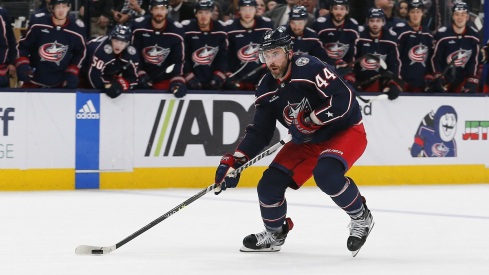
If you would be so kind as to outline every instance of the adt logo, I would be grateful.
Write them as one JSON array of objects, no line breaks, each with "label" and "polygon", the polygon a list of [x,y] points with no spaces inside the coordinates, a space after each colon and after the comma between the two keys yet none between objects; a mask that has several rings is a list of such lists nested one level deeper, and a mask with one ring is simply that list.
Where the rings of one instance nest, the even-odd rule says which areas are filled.
[{"label": "adt logo", "polygon": [[[9,130],[8,132],[9,121],[12,120],[13,122],[14,118],[14,117],[10,115],[10,113],[15,112],[15,108],[13,108],[9,107],[4,110],[4,112],[2,108],[0,108],[0,119],[2,120],[3,124],[3,136],[8,136]],[[2,112],[2,110],[3,111],[3,115]]]},{"label": "adt logo", "polygon": [[94,105],[93,104],[92,100],[88,100],[86,104],[80,109],[76,115],[76,118],[79,119],[98,119],[100,118],[100,114],[98,113],[97,112]]}]

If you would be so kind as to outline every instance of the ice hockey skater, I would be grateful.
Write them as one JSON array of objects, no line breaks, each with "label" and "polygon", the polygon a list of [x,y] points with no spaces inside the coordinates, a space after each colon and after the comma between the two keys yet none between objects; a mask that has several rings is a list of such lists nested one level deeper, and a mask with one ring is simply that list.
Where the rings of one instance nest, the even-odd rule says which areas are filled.
[{"label": "ice hockey skater", "polygon": [[318,187],[351,217],[350,232],[347,242],[347,248],[356,256],[374,226],[374,221],[365,199],[360,193],[354,181],[344,175],[365,151],[367,140],[359,106],[355,96],[355,90],[340,77],[332,67],[309,55],[292,55],[291,38],[283,26],[264,34],[260,45],[259,54],[260,61],[266,64],[269,71],[260,81],[256,92],[255,101],[256,112],[253,121],[246,129],[246,134],[233,154],[229,153],[223,156],[216,171],[215,182],[221,186],[215,189],[216,194],[238,185],[239,175],[234,177],[229,174],[257,155],[269,144],[272,139],[277,121],[290,130],[292,142],[287,143],[277,155],[264,173],[257,186],[261,215],[265,228],[263,232],[249,235],[244,238],[241,252],[272,252],[280,250],[294,224],[287,216],[287,202],[284,194],[287,188],[298,189],[313,176]]}]

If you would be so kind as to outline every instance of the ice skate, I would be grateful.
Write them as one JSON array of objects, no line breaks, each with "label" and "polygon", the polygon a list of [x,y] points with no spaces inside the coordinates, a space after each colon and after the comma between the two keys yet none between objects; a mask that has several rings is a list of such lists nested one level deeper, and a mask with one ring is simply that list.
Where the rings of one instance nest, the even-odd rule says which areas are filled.
[{"label": "ice skate", "polygon": [[358,253],[361,248],[364,244],[374,225],[374,221],[370,211],[366,205],[365,199],[362,196],[364,208],[363,214],[359,218],[355,219],[352,218],[349,227],[350,231],[350,235],[347,241],[347,248],[352,252],[352,256],[355,257]]},{"label": "ice skate", "polygon": [[285,223],[282,227],[278,232],[272,233],[265,229],[264,231],[256,234],[251,234],[247,236],[243,239],[243,247],[239,250],[242,252],[276,252],[280,251],[281,247],[284,243],[288,233],[292,229],[294,225],[291,219],[287,218]]}]

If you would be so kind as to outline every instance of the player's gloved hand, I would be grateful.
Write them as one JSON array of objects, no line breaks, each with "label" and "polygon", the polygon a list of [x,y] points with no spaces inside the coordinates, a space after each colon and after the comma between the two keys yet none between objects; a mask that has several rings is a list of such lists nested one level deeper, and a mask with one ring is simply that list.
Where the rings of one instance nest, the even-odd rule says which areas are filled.
[{"label": "player's gloved hand", "polygon": [[79,82],[79,78],[78,76],[79,72],[79,68],[73,65],[69,65],[65,71],[63,75],[63,79],[64,79],[62,86],[64,88],[70,89],[74,89],[78,87]]},{"label": "player's gloved hand", "polygon": [[442,73],[435,73],[433,74],[434,80],[434,91],[439,93],[443,93],[447,92],[447,86],[448,84],[446,80],[441,74]]},{"label": "player's gloved hand", "polygon": [[462,92],[467,93],[476,93],[479,84],[479,80],[477,76],[472,76],[468,78],[462,90]]},{"label": "player's gloved hand", "polygon": [[489,47],[487,46],[486,46],[481,49],[481,63],[487,63],[489,60],[487,59],[489,55]]},{"label": "player's gloved hand", "polygon": [[395,81],[391,80],[387,83],[387,87],[385,88],[384,88],[383,92],[387,93],[389,100],[393,100],[397,98],[401,92],[402,90],[401,88]]},{"label": "player's gloved hand", "polygon": [[170,83],[170,90],[174,95],[176,98],[180,98],[184,97],[187,93],[187,88],[183,82],[175,80]]},{"label": "player's gloved hand", "polygon": [[434,92],[433,86],[433,82],[434,80],[433,75],[429,74],[426,74],[424,78],[424,86],[423,91],[426,92],[430,92],[430,93]]},{"label": "player's gloved hand", "polygon": [[0,65],[0,87],[9,87],[9,81],[8,70],[7,65]]},{"label": "player's gloved hand", "polygon": [[351,70],[352,69],[348,67],[348,63],[341,59],[340,59],[336,61],[335,67],[336,71],[340,76],[345,77]]},{"label": "player's gloved hand", "polygon": [[[209,83],[209,89],[214,90],[219,90],[222,86],[224,84],[224,80],[219,75],[215,74],[212,79]],[[223,75],[224,77],[224,74]]]},{"label": "player's gloved hand", "polygon": [[189,89],[194,90],[200,90],[202,89],[202,85],[199,80],[194,74],[195,73],[189,73],[185,78],[186,84]]},{"label": "player's gloved hand", "polygon": [[152,81],[149,75],[144,71],[140,71],[139,74],[138,80],[139,84],[140,87],[144,89],[152,89],[153,83],[152,85]]},{"label": "player's gloved hand", "polygon": [[216,171],[215,180],[216,185],[217,185],[214,191],[216,195],[220,194],[221,192],[226,190],[226,188],[235,188],[238,183],[240,178],[240,174],[236,175],[236,177],[227,174],[234,172],[233,171],[240,167],[249,160],[244,156],[240,157],[227,153],[222,157],[219,165]]},{"label": "player's gloved hand", "polygon": [[355,87],[356,78],[354,73],[351,71],[345,76],[344,77],[344,78],[347,84],[348,84],[352,87]]},{"label": "player's gloved hand", "polygon": [[30,82],[33,76],[33,69],[31,68],[29,59],[25,57],[21,57],[16,60],[15,64],[17,73],[17,76],[20,81],[26,82]]},{"label": "player's gloved hand", "polygon": [[309,116],[309,111],[307,114],[302,110],[292,122],[289,127],[289,131],[292,137],[292,143],[299,144],[306,143],[312,140],[314,135],[314,132],[318,130],[321,126],[316,124],[312,122]]},{"label": "player's gloved hand", "polygon": [[227,78],[224,83],[223,88],[227,90],[237,90],[239,89],[239,85],[238,80],[236,77],[232,76]]},{"label": "player's gloved hand", "polygon": [[123,78],[119,76],[114,76],[111,81],[110,84],[105,85],[105,92],[108,96],[112,98],[116,98],[122,94],[122,92],[129,90],[130,87],[128,82]]}]

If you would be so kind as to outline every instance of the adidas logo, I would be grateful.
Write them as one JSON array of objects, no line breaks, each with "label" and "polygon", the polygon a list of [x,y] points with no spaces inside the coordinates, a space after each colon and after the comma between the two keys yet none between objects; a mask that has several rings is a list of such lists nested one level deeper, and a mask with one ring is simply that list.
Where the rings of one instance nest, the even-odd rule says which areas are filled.
[{"label": "adidas logo", "polygon": [[86,104],[80,109],[76,115],[76,118],[79,119],[98,119],[100,118],[100,114],[98,113],[97,112],[91,100],[88,100]]}]

